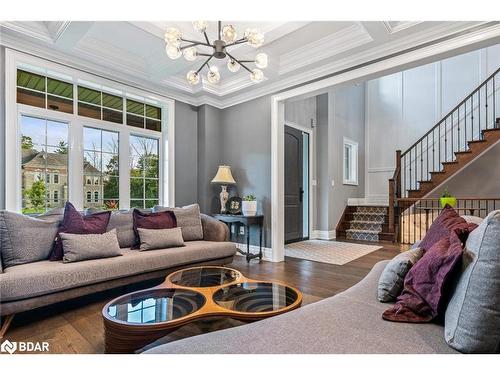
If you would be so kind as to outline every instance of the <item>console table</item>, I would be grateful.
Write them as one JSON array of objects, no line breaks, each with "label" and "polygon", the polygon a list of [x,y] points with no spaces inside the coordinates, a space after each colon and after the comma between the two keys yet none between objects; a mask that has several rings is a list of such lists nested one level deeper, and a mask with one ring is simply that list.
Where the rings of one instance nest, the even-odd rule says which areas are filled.
[{"label": "console table", "polygon": [[[233,224],[240,224],[245,227],[246,241],[247,245],[247,249],[246,253],[239,249],[238,248],[238,252],[246,256],[247,263],[251,261],[250,260],[258,257],[261,261],[262,257],[262,243],[263,223],[264,217],[263,215],[249,216],[240,215],[222,214],[214,214],[213,217],[227,224],[230,231],[230,238],[232,238],[231,228]],[[250,228],[253,226],[259,226],[259,254],[252,254],[250,251]]]}]

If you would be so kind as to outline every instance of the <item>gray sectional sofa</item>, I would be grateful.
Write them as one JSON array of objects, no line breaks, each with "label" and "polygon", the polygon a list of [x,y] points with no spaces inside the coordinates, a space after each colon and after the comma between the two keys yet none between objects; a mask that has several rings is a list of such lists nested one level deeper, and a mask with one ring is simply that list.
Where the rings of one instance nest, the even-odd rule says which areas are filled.
[{"label": "gray sectional sofa", "polygon": [[[72,263],[65,263],[58,261],[40,260],[23,264],[0,268],[0,315],[5,316],[66,300],[132,283],[164,276],[177,269],[195,265],[222,265],[231,263],[236,250],[235,244],[227,241],[229,233],[226,225],[206,215],[200,214],[203,231],[203,240],[187,241],[184,247],[144,251],[140,251],[122,248],[122,256],[110,258],[88,260]],[[0,234],[5,237],[9,235],[10,230],[26,230],[26,228],[13,228],[5,229],[5,225],[1,223]],[[131,231],[131,223],[123,223],[123,218],[119,220],[127,227],[117,236],[122,238],[126,231]],[[6,220],[4,216],[0,214],[0,219]]]},{"label": "gray sectional sofa", "polygon": [[445,343],[443,326],[435,324],[413,324],[395,323],[382,320],[381,315],[391,305],[378,302],[376,295],[379,277],[388,261],[378,262],[362,281],[342,293],[285,314],[242,326],[200,335],[158,346],[144,352],[146,354],[216,354],[303,354],[326,353],[457,353]]}]

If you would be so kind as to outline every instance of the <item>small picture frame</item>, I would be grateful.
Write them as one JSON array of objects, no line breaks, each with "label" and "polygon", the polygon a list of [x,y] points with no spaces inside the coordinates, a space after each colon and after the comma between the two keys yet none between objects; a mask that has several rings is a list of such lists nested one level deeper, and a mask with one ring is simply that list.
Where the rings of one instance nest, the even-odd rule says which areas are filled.
[{"label": "small picture frame", "polygon": [[226,204],[226,208],[227,212],[231,214],[236,215],[241,213],[242,199],[243,198],[239,197],[235,196],[236,197],[231,197]]}]

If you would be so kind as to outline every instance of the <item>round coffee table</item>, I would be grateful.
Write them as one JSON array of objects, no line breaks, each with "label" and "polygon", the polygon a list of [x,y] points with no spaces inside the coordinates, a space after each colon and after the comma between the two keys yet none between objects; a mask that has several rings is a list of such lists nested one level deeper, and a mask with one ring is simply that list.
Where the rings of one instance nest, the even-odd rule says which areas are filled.
[{"label": "round coffee table", "polygon": [[105,333],[105,352],[110,353],[130,353],[162,337],[181,326],[193,321],[211,317],[229,317],[244,321],[253,321],[284,313],[299,307],[302,301],[302,294],[297,289],[279,282],[270,282],[247,279],[238,271],[227,267],[203,266],[189,268],[177,271],[167,276],[165,282],[156,287],[127,294],[111,301],[103,309]]}]

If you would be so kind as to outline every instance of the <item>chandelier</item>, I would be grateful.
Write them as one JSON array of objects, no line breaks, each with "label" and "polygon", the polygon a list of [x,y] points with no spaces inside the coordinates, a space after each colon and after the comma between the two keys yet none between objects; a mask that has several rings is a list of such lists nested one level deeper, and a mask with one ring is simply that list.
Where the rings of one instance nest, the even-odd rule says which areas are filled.
[{"label": "chandelier", "polygon": [[[209,63],[214,59],[225,59],[227,56],[227,67],[230,72],[236,73],[242,67],[249,72],[251,81],[256,82],[261,82],[265,76],[262,70],[268,66],[268,56],[264,53],[258,53],[254,60],[240,60],[233,56],[227,49],[240,44],[246,43],[255,48],[262,46],[264,42],[264,35],[258,29],[247,29],[242,37],[238,39],[238,35],[234,26],[230,25],[226,25],[222,27],[221,21],[218,22],[218,38],[211,43],[206,32],[208,21],[193,21],[194,29],[203,35],[205,40],[203,41],[192,40],[183,38],[181,33],[177,28],[171,27],[167,28],[165,35],[166,49],[167,56],[172,59],[178,59],[182,54],[187,61],[194,61],[200,57],[206,57],[205,62],[196,70],[192,70],[187,73],[186,78],[191,85],[197,85],[200,81],[200,73],[204,67],[207,67],[207,78],[208,82],[215,84],[220,81],[220,73],[218,67]],[[206,53],[198,50],[197,46],[211,48],[210,53]],[[251,68],[246,64],[255,64],[255,68]]]}]

